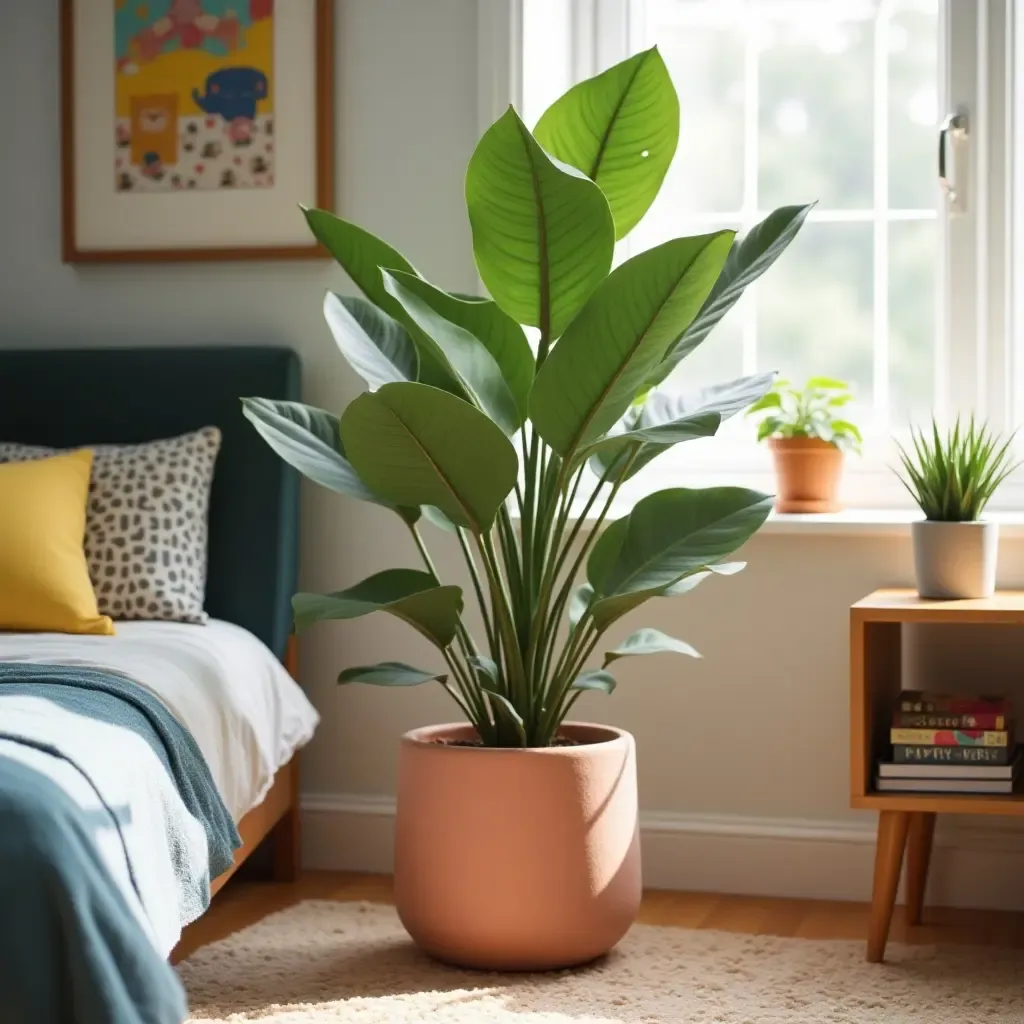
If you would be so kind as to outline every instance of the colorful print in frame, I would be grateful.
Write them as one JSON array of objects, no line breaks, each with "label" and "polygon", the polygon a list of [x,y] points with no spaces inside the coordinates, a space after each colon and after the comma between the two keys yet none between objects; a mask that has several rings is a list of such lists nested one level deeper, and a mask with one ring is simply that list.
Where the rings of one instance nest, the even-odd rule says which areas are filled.
[{"label": "colorful print in frame", "polygon": [[333,15],[333,0],[61,0],[63,255],[68,262],[315,257],[325,253],[311,242],[297,204],[333,207]]},{"label": "colorful print in frame", "polygon": [[271,187],[274,181],[273,52],[274,0],[114,0],[115,66],[115,180],[118,191],[173,191],[195,188],[202,189]]}]

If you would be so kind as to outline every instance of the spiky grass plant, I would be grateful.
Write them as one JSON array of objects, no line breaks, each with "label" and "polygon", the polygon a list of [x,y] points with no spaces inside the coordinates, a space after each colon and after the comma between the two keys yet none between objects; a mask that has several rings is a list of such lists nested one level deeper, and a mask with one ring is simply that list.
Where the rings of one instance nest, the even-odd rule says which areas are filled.
[{"label": "spiky grass plant", "polygon": [[978,425],[973,414],[964,429],[958,416],[953,427],[943,435],[933,417],[930,433],[918,428],[911,427],[912,453],[897,443],[904,473],[897,475],[929,521],[948,522],[973,522],[980,518],[986,505],[1000,485],[1021,463],[1011,463],[1011,446],[1014,434],[1004,442],[983,423]]}]

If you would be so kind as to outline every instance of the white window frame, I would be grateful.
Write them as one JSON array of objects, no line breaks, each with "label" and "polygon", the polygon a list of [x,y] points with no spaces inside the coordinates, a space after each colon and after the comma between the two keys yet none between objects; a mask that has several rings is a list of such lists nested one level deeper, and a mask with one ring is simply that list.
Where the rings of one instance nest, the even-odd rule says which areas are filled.
[{"label": "white window frame", "polygon": [[[938,216],[944,256],[939,278],[942,342],[937,352],[936,413],[941,417],[978,411],[999,431],[1014,431],[1024,414],[1024,363],[1015,324],[1024,324],[1024,259],[1012,257],[1011,239],[1024,237],[1024,80],[1015,83],[1013,69],[1024,53],[1024,0],[943,0],[940,43],[944,90],[940,97],[940,114],[957,112],[968,116],[968,139],[951,147],[960,198],[956,204],[943,203]],[[566,64],[567,86],[625,57],[643,16],[643,0],[479,0],[480,131],[486,129],[510,103],[523,109],[523,40],[532,16],[546,18],[545,52]],[[770,488],[772,475],[766,450],[721,438],[688,446],[686,482],[708,485],[726,482]],[[868,446],[863,458],[848,458],[843,496],[848,507],[908,509],[911,501],[891,471],[897,456],[892,442],[883,438]],[[634,480],[633,497],[681,479],[669,464],[659,473],[659,459]],[[1024,511],[1024,469],[1002,487],[991,508]],[[1017,448],[1024,455],[1024,436]]]}]

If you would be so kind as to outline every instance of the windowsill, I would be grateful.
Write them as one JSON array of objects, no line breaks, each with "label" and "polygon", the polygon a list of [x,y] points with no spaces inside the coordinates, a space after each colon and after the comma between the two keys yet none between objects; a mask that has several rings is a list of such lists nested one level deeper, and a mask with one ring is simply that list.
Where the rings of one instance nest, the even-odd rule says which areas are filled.
[{"label": "windowsill", "polygon": [[[867,536],[909,536],[909,524],[922,518],[919,510],[883,509],[847,509],[836,513],[816,514],[781,514],[773,512],[759,532],[780,535]],[[1024,537],[1024,513],[992,511],[983,518],[999,523],[1001,536]]]},{"label": "windowsill", "polygon": [[[845,509],[836,513],[808,514],[781,514],[773,511],[757,535],[901,537],[909,538],[909,526],[913,521],[922,519],[921,514],[917,509]],[[985,520],[999,523],[1001,537],[1024,538],[1024,512],[992,511],[985,516]],[[616,502],[609,513],[608,521],[628,513],[629,508]],[[590,522],[598,517],[593,510],[587,517]]]}]

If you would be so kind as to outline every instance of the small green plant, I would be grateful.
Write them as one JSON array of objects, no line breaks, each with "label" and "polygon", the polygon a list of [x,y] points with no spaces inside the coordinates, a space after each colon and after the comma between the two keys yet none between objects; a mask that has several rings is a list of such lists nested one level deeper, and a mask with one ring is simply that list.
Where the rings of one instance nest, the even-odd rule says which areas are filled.
[{"label": "small green plant", "polygon": [[757,436],[758,442],[770,437],[793,438],[817,438],[833,444],[844,451],[859,452],[862,441],[861,432],[855,424],[836,413],[854,399],[848,383],[827,377],[813,377],[808,380],[805,387],[801,389],[784,380],[776,381],[771,390],[749,409],[747,415],[762,415]]},{"label": "small green plant", "polygon": [[984,424],[977,424],[973,414],[964,429],[958,417],[952,429],[942,433],[933,417],[930,435],[923,430],[911,427],[913,454],[897,443],[904,473],[897,475],[929,521],[970,522],[979,519],[986,505],[998,487],[1021,463],[1011,463],[1011,446],[1014,434],[1004,442]]}]

